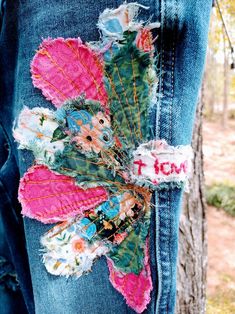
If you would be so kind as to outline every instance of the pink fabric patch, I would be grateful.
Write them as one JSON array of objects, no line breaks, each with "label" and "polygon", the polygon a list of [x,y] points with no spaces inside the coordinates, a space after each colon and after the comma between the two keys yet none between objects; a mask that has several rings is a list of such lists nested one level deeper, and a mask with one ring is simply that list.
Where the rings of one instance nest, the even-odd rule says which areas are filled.
[{"label": "pink fabric patch", "polygon": [[107,258],[108,265],[110,273],[109,277],[110,281],[114,287],[116,289],[125,297],[126,303],[138,313],[142,313],[146,308],[150,301],[150,293],[153,287],[152,283],[150,266],[149,261],[149,249],[148,240],[146,241],[145,254],[144,267],[142,271],[137,275],[133,273],[125,273],[118,271],[114,268],[113,263],[110,259]]},{"label": "pink fabric patch", "polygon": [[56,107],[60,107],[65,101],[77,97],[83,93],[85,93],[85,98],[99,101],[104,107],[107,103],[107,95],[103,81],[103,66],[101,58],[87,46],[83,45],[80,38],[74,39],[70,38],[68,39],[58,38],[53,40],[49,39],[44,40],[32,61],[31,66],[31,73],[34,86],[40,89],[47,100],[51,100]]},{"label": "pink fabric patch", "polygon": [[19,188],[19,200],[22,205],[22,215],[35,219],[44,223],[52,223],[65,220],[76,215],[81,214],[85,211],[94,208],[98,205],[107,200],[108,195],[106,190],[102,187],[90,188],[85,190],[77,186],[73,178],[63,175],[57,174],[51,171],[46,166],[38,165],[30,168],[21,180]]}]

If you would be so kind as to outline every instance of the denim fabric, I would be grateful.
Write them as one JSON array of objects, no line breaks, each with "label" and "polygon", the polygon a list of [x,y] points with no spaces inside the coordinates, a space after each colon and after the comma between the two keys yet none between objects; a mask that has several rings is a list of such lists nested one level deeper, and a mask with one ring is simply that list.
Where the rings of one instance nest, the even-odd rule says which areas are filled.
[{"label": "denim fabric", "polygon": [[[209,19],[212,0],[200,0],[194,1],[182,0],[176,1],[161,1],[160,19],[161,23],[161,34],[158,42],[160,77],[159,92],[161,97],[156,112],[156,137],[165,139],[173,146],[190,144],[192,135],[193,124],[198,94],[201,82],[203,68],[206,51]],[[157,313],[174,313],[174,309],[176,292],[176,273],[178,236],[181,199],[182,191],[176,189],[162,192],[156,194],[156,202],[158,211],[156,212],[157,230],[156,240],[157,246],[158,277],[160,285],[157,302]]]},{"label": "denim fabric", "polygon": [[[12,124],[24,105],[31,107],[40,106],[53,108],[49,101],[45,100],[40,91],[33,87],[29,72],[30,62],[43,38],[52,37],[81,37],[83,41],[97,40],[99,36],[96,26],[99,14],[106,8],[118,7],[122,2],[110,0],[103,1],[47,0],[9,0],[2,3],[2,15],[0,65],[1,72],[0,93],[0,121],[10,146],[10,157],[1,174],[1,180],[4,184],[3,200],[9,194],[11,205],[1,209],[3,219],[13,257],[29,314],[37,313],[78,314],[99,313],[107,314],[118,313],[135,313],[127,307],[123,298],[109,283],[107,266],[103,257],[95,264],[91,273],[78,279],[52,276],[46,270],[41,260],[40,249],[40,236],[52,227],[30,219],[24,219],[24,229],[27,247],[27,256],[24,249],[24,238],[21,221],[18,215],[18,205],[16,201],[16,190],[19,178],[18,173],[22,176],[32,163],[32,155],[25,151],[18,151],[12,137]],[[156,130],[155,137],[167,140],[171,145],[190,144],[196,103],[201,79],[206,48],[208,26],[211,0],[190,1],[186,0],[141,0],[138,2],[151,8],[147,11],[141,10],[141,16],[143,20],[152,16],[152,21],[158,20],[162,23],[158,34],[157,47],[159,54],[160,81],[159,86],[159,100],[151,116],[151,121]],[[176,267],[179,217],[182,190],[170,189],[155,194],[156,209],[153,209],[151,227],[151,259],[154,287],[151,303],[145,313],[173,314],[174,310],[176,288]],[[30,273],[27,269],[27,257],[29,258]],[[31,276],[33,291],[33,299],[29,276]]]},{"label": "denim fabric", "polygon": [[[19,174],[14,157],[5,133],[0,125],[1,158],[0,159],[0,257],[6,259],[9,268],[12,262],[17,273],[17,274],[24,300],[23,299],[20,291],[13,291],[15,287],[8,289],[2,285],[0,285],[0,302],[7,305],[1,306],[0,314],[27,313],[25,302],[29,313],[33,313],[33,302],[31,282],[26,251],[24,234],[23,223],[20,213],[20,207],[17,198],[17,191],[19,180]],[[0,266],[0,271],[1,277],[5,267]],[[6,273],[5,280],[9,280]],[[13,272],[10,268],[9,272]]]}]

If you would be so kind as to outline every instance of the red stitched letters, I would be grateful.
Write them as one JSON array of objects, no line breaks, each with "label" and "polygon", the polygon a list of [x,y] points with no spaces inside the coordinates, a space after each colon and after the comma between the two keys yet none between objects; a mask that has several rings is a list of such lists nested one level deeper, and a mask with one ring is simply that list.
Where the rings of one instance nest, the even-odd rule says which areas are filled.
[{"label": "red stitched letters", "polygon": [[135,163],[133,164],[137,164],[138,166],[138,175],[141,175],[142,173],[142,167],[148,166],[146,164],[141,161],[143,160],[138,160],[133,162]]},{"label": "red stitched letters", "polygon": [[[154,168],[155,174],[162,174],[168,176],[171,174],[176,173],[174,174],[179,174],[182,172],[187,173],[187,172],[188,166],[187,168],[188,163],[187,160],[186,160],[178,165],[173,162],[172,163],[168,161],[162,162],[161,163],[157,157],[154,163]],[[138,171],[137,169],[138,175],[142,175],[142,167],[146,167],[148,165],[145,163],[140,159],[135,161],[134,160],[134,164],[138,165]]]}]

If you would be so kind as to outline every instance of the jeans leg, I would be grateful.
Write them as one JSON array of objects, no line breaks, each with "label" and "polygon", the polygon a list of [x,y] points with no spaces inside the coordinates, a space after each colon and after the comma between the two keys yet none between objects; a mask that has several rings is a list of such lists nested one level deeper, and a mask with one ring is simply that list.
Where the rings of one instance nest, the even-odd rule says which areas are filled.
[{"label": "jeans leg", "polygon": [[[198,94],[201,82],[206,51],[209,21],[211,6],[211,0],[206,1],[168,0],[162,0],[160,12],[161,31],[159,41],[157,41],[159,56],[160,75],[159,90],[160,97],[157,107],[156,137],[165,140],[173,146],[190,144],[192,135],[193,124]],[[156,213],[157,229],[157,255],[159,279],[160,284],[157,305],[157,313],[168,314],[174,313],[174,309],[176,292],[176,272],[179,220],[182,191],[178,189],[169,189],[169,191],[160,191],[156,196],[158,209]]]}]

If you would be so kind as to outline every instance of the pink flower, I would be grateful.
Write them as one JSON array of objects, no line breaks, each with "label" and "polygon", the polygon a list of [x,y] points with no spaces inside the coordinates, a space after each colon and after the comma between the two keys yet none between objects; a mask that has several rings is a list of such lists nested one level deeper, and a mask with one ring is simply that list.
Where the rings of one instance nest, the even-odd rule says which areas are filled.
[{"label": "pink flower", "polygon": [[101,151],[105,144],[99,138],[102,134],[102,133],[99,129],[95,128],[91,128],[90,125],[82,125],[79,134],[75,137],[73,138],[73,142],[75,142],[82,147],[82,151],[83,150],[86,152],[90,152],[95,151],[93,152],[98,153]]},{"label": "pink flower", "polygon": [[106,115],[102,112],[101,111],[96,114],[96,115],[92,117],[92,124],[96,129],[101,130],[105,128],[110,128],[110,117]]},{"label": "pink flower", "polygon": [[122,232],[124,233],[119,233],[115,235],[114,239],[114,243],[119,245],[128,235],[128,233],[126,232]]},{"label": "pink flower", "polygon": [[74,252],[80,253],[84,251],[85,249],[85,241],[83,239],[79,238],[80,239],[75,239],[72,243],[72,248]]},{"label": "pink flower", "polygon": [[139,49],[144,51],[145,52],[150,52],[154,50],[154,47],[152,43],[152,35],[151,30],[147,28],[142,28],[138,33],[136,39],[136,45]]}]

